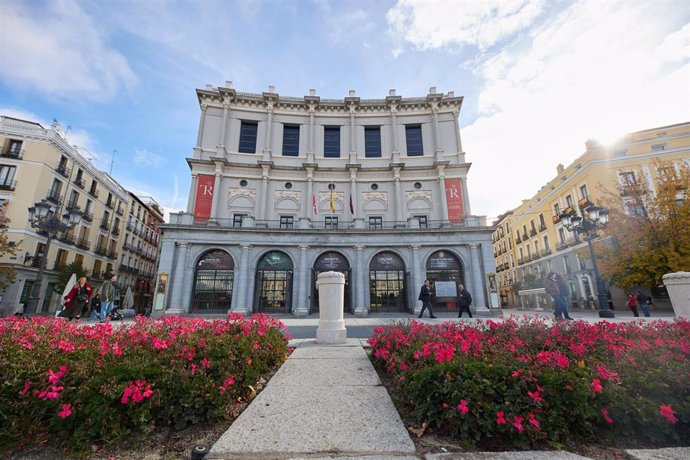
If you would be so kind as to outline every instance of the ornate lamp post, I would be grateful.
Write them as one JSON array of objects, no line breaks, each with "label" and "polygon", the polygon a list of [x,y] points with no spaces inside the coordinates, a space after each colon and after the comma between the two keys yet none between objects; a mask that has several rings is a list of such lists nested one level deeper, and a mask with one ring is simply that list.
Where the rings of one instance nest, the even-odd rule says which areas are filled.
[{"label": "ornate lamp post", "polygon": [[30,315],[38,312],[38,303],[40,295],[42,279],[52,239],[56,237],[58,234],[67,232],[79,223],[83,214],[81,210],[77,208],[69,209],[69,212],[64,214],[61,219],[55,217],[56,209],[44,199],[28,209],[29,215],[28,220],[32,228],[36,228],[39,232],[47,235],[47,239],[45,244],[44,255],[41,259],[38,273],[29,300],[25,313]]},{"label": "ornate lamp post", "polygon": [[563,212],[560,216],[561,221],[566,229],[577,234],[583,234],[586,241],[587,241],[594,272],[599,306],[599,316],[603,318],[612,318],[615,316],[613,311],[609,308],[608,299],[603,281],[600,275],[594,250],[592,240],[597,237],[598,229],[604,227],[608,222],[609,214],[607,209],[591,205],[586,208],[580,208],[582,217],[578,215],[575,211],[567,212]]}]

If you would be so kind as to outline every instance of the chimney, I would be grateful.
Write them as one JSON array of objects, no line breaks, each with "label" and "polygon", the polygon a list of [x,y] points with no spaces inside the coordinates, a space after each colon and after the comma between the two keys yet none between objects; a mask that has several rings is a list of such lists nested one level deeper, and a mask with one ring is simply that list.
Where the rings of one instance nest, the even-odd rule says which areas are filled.
[{"label": "chimney", "polygon": [[314,89],[309,89],[309,95],[311,96],[315,96],[316,94],[316,90]]},{"label": "chimney", "polygon": [[271,85],[269,85],[268,88],[268,92],[271,93],[275,93],[275,86]]},{"label": "chimney", "polygon": [[229,89],[233,89],[233,85],[232,81],[226,81],[225,86]]},{"label": "chimney", "polygon": [[355,95],[355,90],[349,90],[349,95],[350,97],[354,97]]},{"label": "chimney", "polygon": [[559,175],[564,172],[564,167],[563,165],[559,163],[557,166],[557,174]]},{"label": "chimney", "polygon": [[390,89],[389,92],[389,96],[396,96],[396,90],[394,89]]},{"label": "chimney", "polygon": [[434,85],[434,87],[430,87],[429,92],[429,94],[435,95],[437,91],[437,89]]}]

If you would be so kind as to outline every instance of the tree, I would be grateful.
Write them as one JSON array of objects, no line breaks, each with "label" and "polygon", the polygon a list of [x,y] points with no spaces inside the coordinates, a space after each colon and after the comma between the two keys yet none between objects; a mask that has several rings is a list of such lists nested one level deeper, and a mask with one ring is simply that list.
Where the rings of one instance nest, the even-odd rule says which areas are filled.
[{"label": "tree", "polygon": [[604,234],[610,244],[597,244],[597,252],[600,256],[600,266],[603,276],[610,279],[614,285],[624,288],[632,288],[636,286],[656,287],[662,283],[662,275],[676,271],[687,270],[690,265],[690,169],[686,163],[676,167],[671,162],[654,160],[658,180],[652,189],[646,185],[645,176],[642,171],[634,171],[635,175],[628,175],[628,181],[618,186],[618,194],[607,192],[605,203],[610,210],[610,220]]},{"label": "tree", "polygon": [[[0,257],[3,257],[7,255],[12,256],[16,256],[18,249],[18,245],[14,242],[8,240],[7,229],[6,225],[2,225],[0,228]],[[4,289],[15,280],[15,270],[12,266],[4,264],[0,264],[0,289]]]},{"label": "tree", "polygon": [[75,261],[70,264],[63,266],[58,273],[58,275],[55,288],[57,292],[62,292],[67,284],[72,274],[76,274],[77,279],[87,275],[86,269],[82,265],[81,263]]}]

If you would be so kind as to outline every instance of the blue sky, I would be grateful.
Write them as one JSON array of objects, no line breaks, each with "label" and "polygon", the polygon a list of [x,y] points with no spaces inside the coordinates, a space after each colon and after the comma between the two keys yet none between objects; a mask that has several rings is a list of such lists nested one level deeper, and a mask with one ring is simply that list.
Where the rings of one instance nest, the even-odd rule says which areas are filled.
[{"label": "blue sky", "polygon": [[690,6],[683,0],[482,1],[436,0],[363,1],[93,0],[0,0],[0,114],[35,120],[47,126],[56,118],[71,143],[89,150],[97,166],[108,172],[114,154],[112,176],[135,193],[153,196],[168,212],[185,209],[191,176],[185,158],[191,156],[200,118],[195,89],[232,81],[237,91],[261,92],[272,84],[282,96],[304,96],[313,87],[322,98],[343,98],[351,88],[362,98],[384,98],[393,87],[404,97],[425,96],[432,85],[442,92],[454,91],[465,98],[459,121],[467,160],[473,163],[468,182],[473,213],[493,218],[531,196],[554,175],[557,163],[567,164],[582,153],[588,137],[608,142],[628,132],[690,120]]}]

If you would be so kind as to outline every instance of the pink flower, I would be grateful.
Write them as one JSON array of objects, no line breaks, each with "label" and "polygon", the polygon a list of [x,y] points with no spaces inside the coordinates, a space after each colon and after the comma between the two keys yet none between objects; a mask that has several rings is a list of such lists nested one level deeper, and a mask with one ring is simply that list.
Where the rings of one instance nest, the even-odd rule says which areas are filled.
[{"label": "pink flower", "polygon": [[[153,394],[150,385],[146,381],[138,380],[135,382],[130,382],[123,392],[121,399],[121,403],[125,405],[130,402],[141,402],[145,399],[150,398]],[[142,393],[142,389],[144,390]]]},{"label": "pink flower", "polygon": [[451,345],[447,344],[442,344],[435,347],[435,361],[440,362],[448,361],[452,360],[455,350]]},{"label": "pink flower", "polygon": [[158,338],[154,338],[152,341],[154,348],[159,349],[164,349],[168,348],[167,342]]},{"label": "pink flower", "polygon": [[210,367],[211,363],[211,361],[206,358],[203,358],[201,362],[202,366],[207,368]]},{"label": "pink flower", "polygon": [[225,381],[223,385],[219,387],[218,387],[221,392],[225,392],[229,387],[235,383],[235,381],[234,376],[230,375]]},{"label": "pink flower", "polygon": [[594,378],[591,383],[591,389],[594,394],[603,392],[603,388],[601,384],[599,379]]},{"label": "pink flower", "polygon": [[612,419],[608,416],[608,412],[607,409],[603,408],[602,407],[601,412],[605,421],[609,424],[613,423],[613,419]]},{"label": "pink flower", "polygon": [[31,386],[32,386],[32,382],[28,380],[26,382],[25,380],[24,389],[19,393],[21,397],[22,396],[26,395],[26,394]]},{"label": "pink flower", "polygon": [[463,415],[467,413],[469,410],[467,406],[467,401],[463,399],[462,399],[458,405],[458,408]]},{"label": "pink flower", "polygon": [[539,422],[536,419],[533,413],[530,413],[528,423],[534,426],[538,429],[540,428]]},{"label": "pink flower", "polygon": [[531,392],[528,391],[528,395],[536,402],[540,402],[544,399],[540,397],[539,391]]},{"label": "pink flower", "polygon": [[617,373],[611,371],[606,368],[603,364],[599,364],[598,366],[597,364],[597,371],[600,378],[604,380],[610,380],[615,382],[619,382],[620,380]]},{"label": "pink flower", "polygon": [[65,404],[61,405],[62,411],[58,412],[58,416],[63,419],[68,417],[73,414],[72,413],[71,408],[71,404]]},{"label": "pink flower", "polygon": [[660,405],[660,414],[663,418],[664,417],[670,421],[671,423],[675,424],[678,420],[674,415],[675,413],[672,408],[671,405]]},{"label": "pink flower", "polygon": [[496,413],[497,418],[496,420],[497,424],[501,425],[505,425],[507,422],[505,418],[504,417],[504,412],[502,411],[500,411]]},{"label": "pink flower", "polygon": [[522,423],[524,420],[524,419],[525,418],[517,416],[513,416],[513,425],[521,434],[524,430],[524,426],[523,428]]},{"label": "pink flower", "polygon": [[444,402],[442,404],[442,408],[445,409],[449,408],[448,407],[448,404]]}]

